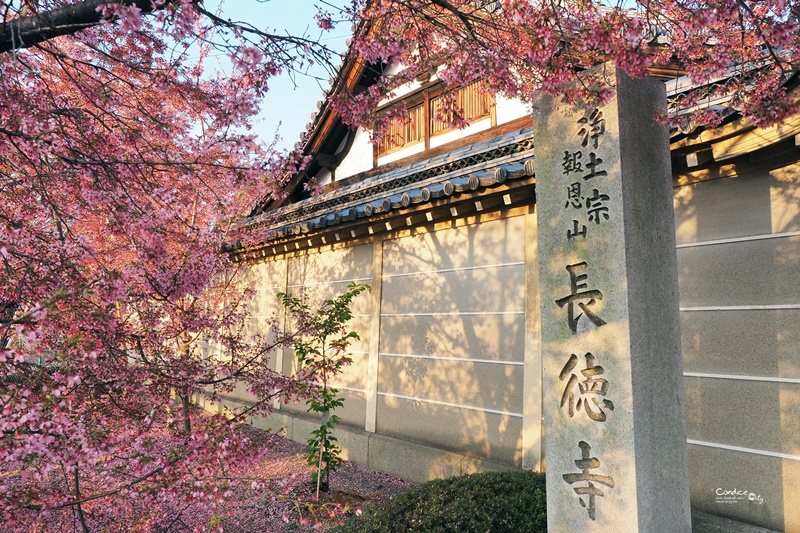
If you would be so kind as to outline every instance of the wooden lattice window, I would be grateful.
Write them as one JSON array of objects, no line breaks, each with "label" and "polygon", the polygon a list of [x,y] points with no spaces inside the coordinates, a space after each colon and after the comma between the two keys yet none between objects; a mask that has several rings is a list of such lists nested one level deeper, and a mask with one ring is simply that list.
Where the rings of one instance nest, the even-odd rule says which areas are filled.
[{"label": "wooden lattice window", "polygon": [[458,88],[443,94],[443,85],[439,83],[423,89],[407,97],[404,102],[408,109],[408,117],[392,117],[386,126],[380,142],[376,143],[374,155],[376,165],[378,156],[382,156],[408,146],[424,142],[427,150],[431,137],[454,129],[452,116],[445,113],[445,99],[454,99],[455,108],[459,110],[461,117],[468,123],[491,117],[494,126],[493,109],[494,99],[485,89],[485,82],[479,81],[464,87]]},{"label": "wooden lattice window", "polygon": [[393,117],[390,121],[383,135],[382,140],[378,147],[379,154],[383,154],[415,143],[424,141],[425,137],[425,126],[424,109],[423,105],[418,105],[408,110],[408,119],[401,117]]},{"label": "wooden lattice window", "polygon": [[485,90],[483,81],[479,81],[453,91],[449,96],[442,95],[430,99],[431,113],[430,112],[431,121],[430,132],[432,136],[453,129],[452,122],[452,113],[444,112],[444,98],[455,98],[455,108],[461,110],[462,118],[469,123],[490,116],[492,103],[490,94]]}]

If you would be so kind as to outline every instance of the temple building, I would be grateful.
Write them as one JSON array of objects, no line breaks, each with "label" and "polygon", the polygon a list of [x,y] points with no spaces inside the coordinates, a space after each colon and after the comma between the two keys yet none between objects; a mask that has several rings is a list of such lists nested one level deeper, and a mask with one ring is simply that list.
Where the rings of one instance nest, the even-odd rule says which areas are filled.
[{"label": "temple building", "polygon": [[[376,112],[404,102],[409,120],[397,120],[382,141],[372,144],[368,130],[348,128],[325,98],[301,142],[310,164],[288,183],[285,198],[265,198],[238,227],[260,237],[228,246],[255,293],[251,329],[258,331],[281,310],[275,293],[302,291],[313,300],[341,294],[350,282],[370,284],[372,290],[356,299],[351,326],[361,337],[352,347],[353,364],[334,383],[346,398],[337,435],[347,458],[415,482],[489,469],[546,469],[543,441],[537,242],[536,158],[530,109],[519,102],[489,95],[479,83],[448,89],[435,76],[406,87]],[[800,531],[800,384],[800,115],[772,128],[760,129],[733,112],[717,129],[693,128],[670,132],[692,508],[778,531]],[[319,421],[306,415],[304,405],[277,405],[273,416],[255,422],[304,443]],[[372,70],[358,58],[347,55],[328,93],[374,82]],[[444,90],[454,90],[469,127],[458,130],[436,117]],[[689,82],[670,72],[654,72],[665,84],[669,100],[674,103]],[[297,363],[289,349],[279,352],[272,363],[277,371],[291,372]],[[310,196],[303,185],[311,180],[325,185],[320,195]],[[247,393],[234,393],[223,400],[233,405],[248,402]]]}]

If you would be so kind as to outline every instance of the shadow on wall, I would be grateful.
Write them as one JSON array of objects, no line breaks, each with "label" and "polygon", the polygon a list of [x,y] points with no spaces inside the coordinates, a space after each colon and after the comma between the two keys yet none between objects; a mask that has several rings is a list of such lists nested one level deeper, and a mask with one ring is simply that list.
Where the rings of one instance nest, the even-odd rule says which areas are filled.
[{"label": "shadow on wall", "polygon": [[453,227],[384,243],[377,432],[392,437],[408,439],[470,456],[521,467],[521,448],[524,342],[524,271],[525,229],[524,216],[469,226]]},{"label": "shadow on wall", "polygon": [[[372,284],[372,245],[362,245],[355,247],[297,256],[287,259],[286,293],[305,295],[313,307],[346,292],[348,285],[354,282]],[[333,385],[340,389],[340,395],[346,399],[344,407],[337,412],[343,422],[363,428],[365,419],[367,376],[371,307],[372,298],[368,291],[355,298],[351,307],[353,317],[347,327],[359,334],[360,340],[353,341],[349,349],[353,361],[334,381]],[[294,372],[297,368],[296,359],[292,350],[284,350],[283,372]],[[305,403],[285,405],[290,412],[304,413],[306,409]],[[291,320],[287,320],[287,328],[291,329]]]},{"label": "shadow on wall", "polygon": [[800,532],[800,441],[800,370],[797,348],[800,344],[800,284],[796,283],[800,258],[800,235],[790,235],[800,230],[800,164],[783,165],[754,171],[748,161],[734,162],[741,175],[678,186],[675,192],[683,345],[690,461],[692,506],[706,512],[785,531]]},{"label": "shadow on wall", "polygon": [[[279,333],[283,326],[283,308],[277,294],[285,289],[286,270],[285,263],[279,261],[245,265],[240,265],[235,278],[235,282],[249,289],[251,293],[247,308],[248,315],[246,319],[245,327],[248,334],[252,340],[267,343],[273,343],[277,341]],[[232,391],[231,396],[245,400],[250,400],[254,397],[243,386],[239,385]],[[268,367],[272,370],[276,370],[280,349],[277,347],[264,356],[269,358]]]},{"label": "shadow on wall", "polygon": [[[282,303],[276,294],[284,292],[307,295],[312,305],[316,305],[328,298],[332,298],[345,292],[350,281],[371,283],[371,246],[362,246],[344,250],[241,265],[236,275],[236,282],[250,289],[252,294],[247,307],[249,315],[245,327],[252,339],[259,334],[265,342],[273,341],[277,336],[275,329],[291,331],[291,321],[286,320]],[[363,426],[365,397],[363,393],[369,337],[369,317],[371,301],[369,296],[363,294],[354,301],[353,310],[355,315],[349,326],[361,335],[361,341],[356,341],[352,346],[354,364],[345,371],[337,384],[349,388],[341,394],[348,398],[347,407],[339,414],[346,422]],[[266,354],[270,359],[268,367],[274,370],[280,367],[283,372],[291,374],[296,370],[296,362],[292,349],[278,350]],[[248,402],[254,398],[244,385],[238,385],[228,396]],[[296,413],[305,413],[306,409],[304,402],[290,403],[281,407]],[[210,355],[217,353],[210,349]]]}]

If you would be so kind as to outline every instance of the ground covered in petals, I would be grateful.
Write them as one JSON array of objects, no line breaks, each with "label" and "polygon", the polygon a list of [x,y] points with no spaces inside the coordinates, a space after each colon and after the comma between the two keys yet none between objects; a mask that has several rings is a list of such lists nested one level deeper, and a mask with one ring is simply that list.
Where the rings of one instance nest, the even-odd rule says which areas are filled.
[{"label": "ground covered in petals", "polygon": [[[270,533],[324,531],[339,524],[371,502],[384,499],[409,489],[409,483],[346,460],[331,476],[329,493],[321,493],[319,501],[314,498],[315,486],[311,481],[311,467],[306,463],[305,445],[248,426],[242,429],[246,442],[247,460],[239,462],[226,472],[224,478],[215,477],[212,502],[208,497],[208,487],[201,491],[199,486],[196,500],[149,494],[145,483],[137,486],[138,492],[130,491],[113,499],[102,498],[84,503],[81,509],[82,521],[75,506],[31,512],[28,517],[0,526],[0,531],[44,533],[70,533],[83,530],[81,521],[85,522],[89,531],[150,533],[155,532],[185,533],[197,531],[220,531],[238,533]],[[24,471],[3,472],[0,489],[24,482]],[[172,447],[177,436],[171,431],[152,435],[155,447]],[[102,484],[87,482],[83,487],[90,493],[103,492]],[[120,471],[117,479],[106,479],[107,487],[113,486],[130,475]]]},{"label": "ground covered in petals", "polygon": [[272,532],[323,531],[360,511],[367,504],[402,492],[412,487],[409,483],[346,460],[331,477],[329,493],[322,493],[319,501],[314,501],[315,488],[310,481],[311,468],[305,463],[305,445],[270,434],[267,438],[270,448],[269,457],[250,467],[249,474],[253,478],[272,479],[272,489],[244,488],[231,497],[219,514],[220,523],[225,531],[240,532]]}]

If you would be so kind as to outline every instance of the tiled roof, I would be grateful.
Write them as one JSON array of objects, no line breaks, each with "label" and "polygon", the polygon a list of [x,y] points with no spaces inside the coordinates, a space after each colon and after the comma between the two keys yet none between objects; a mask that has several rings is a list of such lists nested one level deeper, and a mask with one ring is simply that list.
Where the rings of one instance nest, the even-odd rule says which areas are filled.
[{"label": "tiled roof", "polygon": [[508,182],[534,176],[535,168],[533,158],[533,128],[525,128],[404,167],[262,214],[242,220],[234,229],[241,234],[258,229],[263,236],[263,242],[246,246],[240,241],[228,244],[227,250],[236,253],[240,250],[268,246],[273,242],[310,233],[327,227],[385,214],[393,210],[420,206],[441,199],[500,186]]}]

